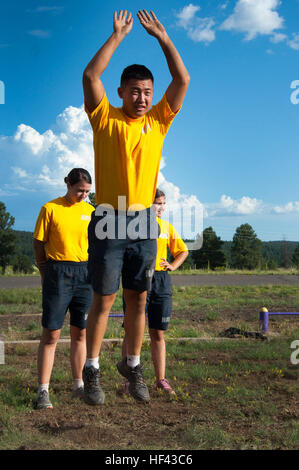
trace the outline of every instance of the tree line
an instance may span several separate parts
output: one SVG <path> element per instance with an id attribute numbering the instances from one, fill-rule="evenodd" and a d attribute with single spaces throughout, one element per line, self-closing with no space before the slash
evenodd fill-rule
<path id="1" fill-rule="evenodd" d="M 257 236 L 251 225 L 246 223 L 239 226 L 236 230 L 231 242 L 222 241 L 211 226 L 207 228 L 203 231 L 203 244 L 200 250 L 190 252 L 189 261 L 189 265 L 193 265 L 195 269 L 211 269 L 211 270 L 228 268 L 232 269 L 247 270 L 261 269 L 264 270 L 272 270 L 283 267 L 287 269 L 292 267 L 299 268 L 299 242 L 287 242 L 286 240 L 270 242 L 262 242 Z"/>
<path id="2" fill-rule="evenodd" d="M 262 242 L 257 236 L 252 226 L 246 223 L 239 226 L 236 230 L 232 241 L 223 241 L 210 226 L 203 231 L 203 244 L 200 250 L 190 252 L 188 258 L 180 269 L 186 269 L 190 268 L 215 270 L 228 269 L 252 270 L 256 269 L 271 270 L 282 267 L 286 268 L 295 267 L 299 269 L 299 242 L 287 242 L 286 240 L 269 242 Z M 14 273 L 24 273 L 28 274 L 33 272 L 35 264 L 32 240 L 33 232 L 12 230 L 15 220 L 6 210 L 4 203 L 0 201 L 0 266 L 3 275 L 10 264 Z"/>

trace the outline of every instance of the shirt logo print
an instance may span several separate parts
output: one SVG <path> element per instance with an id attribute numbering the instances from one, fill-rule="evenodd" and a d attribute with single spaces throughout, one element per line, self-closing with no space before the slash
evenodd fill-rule
<path id="1" fill-rule="evenodd" d="M 146 134 L 150 132 L 151 130 L 151 128 L 149 124 L 146 124 L 146 126 L 144 126 L 142 130 L 142 134 Z"/>

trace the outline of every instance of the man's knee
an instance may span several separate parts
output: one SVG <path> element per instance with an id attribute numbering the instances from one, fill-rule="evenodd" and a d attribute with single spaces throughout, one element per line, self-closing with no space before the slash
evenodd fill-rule
<path id="1" fill-rule="evenodd" d="M 133 309 L 136 313 L 144 313 L 145 310 L 146 300 L 147 291 L 137 291 L 128 289 L 124 289 L 123 294 L 126 307 L 126 313 L 129 309 Z"/>
<path id="2" fill-rule="evenodd" d="M 52 330 L 45 328 L 44 327 L 41 340 L 42 344 L 50 346 L 50 345 L 55 346 L 60 336 L 60 331 L 62 330 Z"/>
<path id="3" fill-rule="evenodd" d="M 164 341 L 164 331 L 162 330 L 155 329 L 149 328 L 149 331 L 150 337 L 152 341 L 159 342 Z"/>

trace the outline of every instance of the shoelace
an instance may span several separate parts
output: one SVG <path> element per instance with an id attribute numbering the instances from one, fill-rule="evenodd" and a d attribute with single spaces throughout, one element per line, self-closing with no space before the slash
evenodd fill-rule
<path id="1" fill-rule="evenodd" d="M 89 390 L 91 390 L 98 387 L 99 383 L 100 376 L 101 376 L 100 372 L 97 370 L 92 370 L 91 368 L 87 368 L 86 373 L 87 380 L 87 384 L 86 385 Z"/>
<path id="2" fill-rule="evenodd" d="M 145 382 L 143 375 L 143 371 L 142 366 L 136 366 L 131 372 L 133 381 L 134 383 L 138 383 L 142 385 L 146 385 Z"/>

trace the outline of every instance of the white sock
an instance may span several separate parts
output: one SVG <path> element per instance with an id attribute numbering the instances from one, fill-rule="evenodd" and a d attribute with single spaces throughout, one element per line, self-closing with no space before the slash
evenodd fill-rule
<path id="1" fill-rule="evenodd" d="M 127 356 L 127 364 L 130 368 L 134 368 L 138 365 L 140 364 L 140 356 L 128 355 Z"/>
<path id="2" fill-rule="evenodd" d="M 87 358 L 86 361 L 85 365 L 86 367 L 90 367 L 92 366 L 96 368 L 97 369 L 99 369 L 99 358 L 97 357 L 95 358 Z"/>
<path id="3" fill-rule="evenodd" d="M 73 382 L 73 390 L 76 390 L 81 387 L 84 387 L 84 383 L 82 379 L 74 379 Z"/>
<path id="4" fill-rule="evenodd" d="M 37 392 L 38 394 L 44 390 L 47 390 L 45 391 L 49 392 L 49 383 L 47 384 L 39 384 L 38 388 L 38 392 Z"/>

